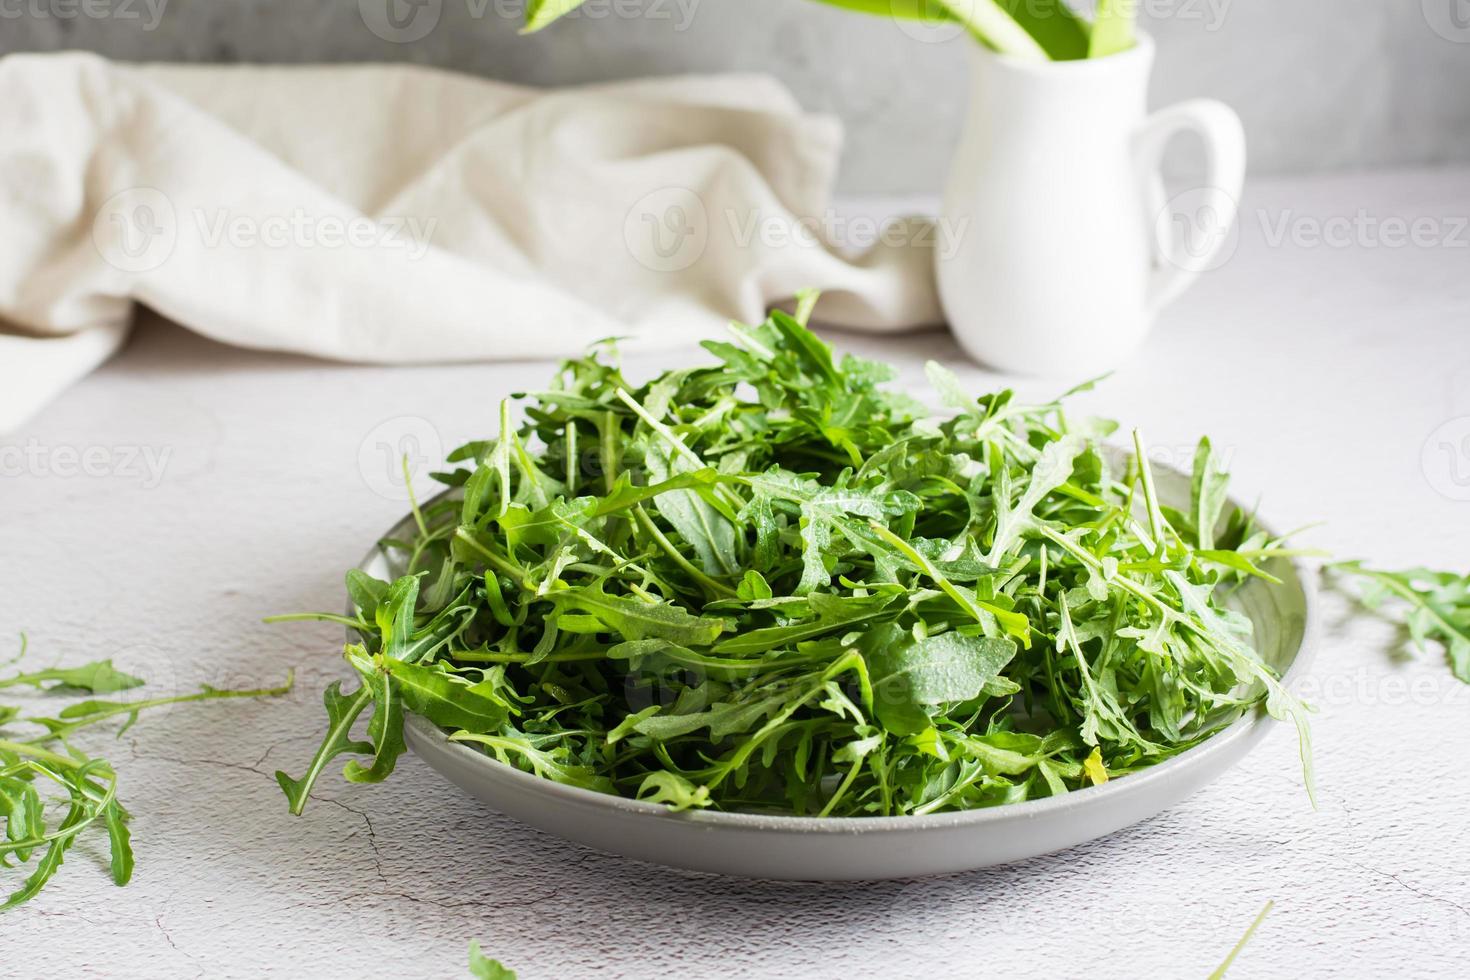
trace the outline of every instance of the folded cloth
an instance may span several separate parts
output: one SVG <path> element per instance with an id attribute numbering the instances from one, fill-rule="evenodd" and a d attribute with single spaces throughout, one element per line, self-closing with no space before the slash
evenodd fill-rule
<path id="1" fill-rule="evenodd" d="M 727 319 L 750 320 L 807 285 L 824 289 L 822 321 L 855 329 L 896 330 L 940 322 L 927 236 L 916 223 L 869 230 L 873 246 L 853 258 L 860 234 L 835 222 L 829 200 L 842 139 L 836 120 L 804 113 L 780 84 L 761 76 L 686 77 L 554 90 L 530 89 L 411 66 L 287 67 L 124 66 L 81 53 L 0 58 L 0 431 L 10 430 L 123 344 L 136 304 L 144 304 L 195 331 L 229 344 L 381 364 L 567 356 L 606 336 L 623 336 L 633 345 L 679 346 L 720 330 Z"/>

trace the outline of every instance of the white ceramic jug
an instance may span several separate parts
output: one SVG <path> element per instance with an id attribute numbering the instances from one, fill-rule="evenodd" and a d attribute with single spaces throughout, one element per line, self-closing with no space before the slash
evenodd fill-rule
<path id="1" fill-rule="evenodd" d="M 957 243 L 936 259 L 941 298 L 953 331 L 968 353 L 991 367 L 1020 373 L 1080 377 L 1114 369 L 1140 344 L 1161 309 L 1179 295 L 1210 262 L 1234 222 L 1245 169 L 1245 139 L 1238 116 L 1226 105 L 1210 100 L 1189 101 L 1146 116 L 1147 86 L 1154 58 L 1153 41 L 1142 35 L 1134 49 L 1105 58 L 1064 62 L 1034 62 L 1003 56 L 976 45 L 968 122 L 958 150 L 944 204 L 943 219 L 956 231 Z M 1211 236 L 1175 235 L 1158 168 L 1168 140 L 1185 129 L 1199 132 L 1206 149 L 1206 177 L 1187 197 L 1189 215 L 1210 223 Z"/>

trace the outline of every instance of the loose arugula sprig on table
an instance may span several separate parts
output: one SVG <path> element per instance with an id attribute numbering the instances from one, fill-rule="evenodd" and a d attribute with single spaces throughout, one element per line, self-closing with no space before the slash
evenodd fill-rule
<path id="1" fill-rule="evenodd" d="M 76 735 L 111 719 L 124 719 L 118 737 L 132 725 L 141 713 L 167 705 L 190 702 L 279 695 L 291 689 L 290 677 L 282 687 L 262 690 L 236 691 L 206 687 L 192 694 L 133 701 L 88 699 L 70 704 L 52 716 L 28 715 L 22 706 L 0 705 L 0 814 L 6 830 L 0 842 L 0 872 L 26 872 L 23 882 L 0 907 L 4 912 L 36 896 L 58 871 L 67 853 L 81 834 L 96 826 L 109 837 L 111 877 L 120 886 L 130 881 L 134 866 L 129 825 L 131 817 L 118 798 L 118 778 L 114 767 L 104 758 L 86 753 L 72 741 Z M 145 681 L 116 669 L 108 659 L 73 668 L 55 668 L 0 677 L 0 688 L 34 687 L 49 696 L 72 694 L 110 694 L 143 686 Z M 62 813 L 59 820 L 52 819 L 51 810 Z"/>
<path id="2" fill-rule="evenodd" d="M 1420 652 L 1428 653 L 1433 643 L 1441 643 L 1453 674 L 1460 680 L 1470 684 L 1470 576 L 1419 568 L 1402 571 L 1384 571 L 1371 568 L 1359 561 L 1337 563 L 1331 569 L 1342 577 L 1360 582 L 1363 586 L 1357 597 L 1366 608 L 1399 621 L 1407 628 L 1411 642 Z"/>
<path id="3" fill-rule="evenodd" d="M 794 317 L 778 311 L 758 327 L 731 326 L 732 341 L 705 343 L 716 364 L 669 371 L 642 385 L 625 378 L 609 345 L 564 365 L 547 390 L 526 394 L 522 426 L 502 403 L 499 437 L 461 447 L 440 479 L 456 492 L 418 509 L 409 539 L 383 542 L 405 573 L 390 583 L 353 571 L 346 581 L 355 613 L 321 618 L 349 623 L 358 637 L 344 652 L 361 686 L 326 690 L 328 734 L 302 777 L 277 776 L 297 814 L 316 780 L 341 755 L 351 782 L 384 780 L 404 750 L 403 713 L 414 711 L 501 762 L 561 783 L 688 807 L 827 815 L 898 815 L 975 808 L 1059 794 L 1147 767 L 1186 750 L 1259 705 L 1297 723 L 1307 761 L 1306 710 L 1251 647 L 1249 621 L 1220 604 L 1220 587 L 1270 575 L 1271 561 L 1292 554 L 1225 503 L 1226 479 L 1207 440 L 1199 445 L 1188 511 L 1171 510 L 1159 499 L 1142 444 L 1121 464 L 1099 442 L 1112 426 L 1069 418 L 1060 402 L 1024 407 L 1008 391 L 972 398 L 942 366 L 928 369 L 949 414 L 936 417 L 911 398 L 882 389 L 892 370 L 848 355 L 840 359 L 805 326 L 816 296 L 803 296 Z M 353 724 L 370 710 L 364 739 Z"/>

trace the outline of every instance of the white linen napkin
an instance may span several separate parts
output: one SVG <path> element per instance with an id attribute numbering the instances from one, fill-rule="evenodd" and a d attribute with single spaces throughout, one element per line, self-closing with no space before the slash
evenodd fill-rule
<path id="1" fill-rule="evenodd" d="M 857 329 L 896 330 L 940 322 L 928 236 L 917 222 L 867 230 L 839 225 L 829 208 L 842 134 L 835 119 L 803 113 L 780 84 L 761 76 L 687 77 L 539 91 L 412 66 L 284 67 L 124 66 L 82 53 L 0 58 L 0 431 L 9 431 L 120 347 L 138 303 L 223 343 L 383 364 L 573 355 L 596 339 L 618 334 L 637 344 L 674 346 L 719 331 L 726 319 L 752 320 L 805 285 L 825 289 L 822 321 Z"/>

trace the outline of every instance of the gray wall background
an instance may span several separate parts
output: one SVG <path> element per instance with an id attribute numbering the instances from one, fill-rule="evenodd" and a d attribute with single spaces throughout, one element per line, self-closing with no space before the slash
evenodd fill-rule
<path id="1" fill-rule="evenodd" d="M 581 14 L 532 37 L 517 36 L 524 0 L 0 0 L 0 53 L 82 48 L 119 59 L 206 62 L 309 62 L 408 61 L 542 86 L 659 74 L 737 70 L 766 70 L 784 80 L 808 108 L 840 114 L 850 133 L 841 189 L 849 193 L 931 193 L 940 187 L 964 107 L 966 39 L 945 31 L 860 16 L 803 0 L 592 0 Z M 1241 111 L 1251 140 L 1253 172 L 1260 175 L 1470 162 L 1470 0 L 1139 0 L 1145 25 L 1161 42 L 1154 84 L 1155 105 L 1204 94 L 1224 99 Z M 1172 163 L 1176 172 L 1192 169 L 1187 150 Z M 390 3 L 400 16 L 395 23 L 383 14 Z"/>

